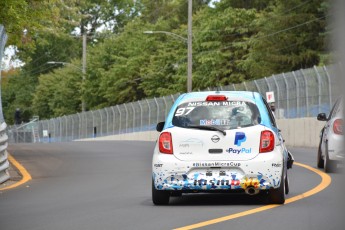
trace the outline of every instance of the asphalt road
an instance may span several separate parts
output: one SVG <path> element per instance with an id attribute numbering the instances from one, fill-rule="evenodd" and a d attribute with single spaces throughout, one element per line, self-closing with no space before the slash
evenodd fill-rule
<path id="1" fill-rule="evenodd" d="M 173 198 L 170 206 L 153 206 L 151 199 L 151 159 L 154 146 L 154 142 L 117 141 L 107 142 L 77 142 L 46 144 L 18 144 L 9 146 L 9 151 L 29 172 L 33 179 L 24 185 L 14 189 L 0 192 L 0 230 L 65 230 L 146 229 L 173 229 L 265 206 L 262 199 L 240 195 L 198 194 L 188 195 L 178 198 Z M 335 173 L 331 174 L 332 182 L 326 189 L 312 196 L 284 205 L 271 209 L 246 216 L 203 227 L 200 229 L 244 229 L 277 229 L 281 230 L 302 229 L 324 230 L 343 229 L 344 219 L 343 178 L 342 174 Z M 318 174 L 296 165 L 289 171 L 290 179 L 290 193 L 287 198 L 301 194 L 315 187 L 321 182 L 321 178 Z M 297 162 L 309 165 L 315 168 L 316 162 L 316 149 L 311 149 L 291 148 Z"/>

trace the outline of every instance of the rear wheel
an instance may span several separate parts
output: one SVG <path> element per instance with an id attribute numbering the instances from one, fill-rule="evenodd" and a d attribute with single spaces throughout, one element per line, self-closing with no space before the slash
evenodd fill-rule
<path id="1" fill-rule="evenodd" d="M 286 172 L 285 183 L 285 194 L 288 194 L 289 192 L 289 181 L 287 173 Z"/>
<path id="2" fill-rule="evenodd" d="M 170 196 L 170 192 L 169 191 L 165 191 L 157 190 L 154 185 L 154 181 L 152 179 L 152 200 L 155 205 L 168 205 L 169 203 Z"/>
<path id="3" fill-rule="evenodd" d="M 320 139 L 319 148 L 318 147 L 317 162 L 317 167 L 320 168 L 324 168 L 324 159 L 322 158 L 322 154 L 321 147 L 322 139 Z"/>
<path id="4" fill-rule="evenodd" d="M 282 176 L 281 183 L 278 189 L 276 189 L 270 190 L 269 195 L 269 197 L 270 203 L 275 204 L 284 204 L 285 202 L 286 187 L 285 183 L 286 179 L 284 177 L 284 173 Z"/>
<path id="5" fill-rule="evenodd" d="M 324 167 L 325 172 L 327 173 L 331 173 L 335 171 L 335 164 L 329 159 L 328 150 L 328 142 L 326 142 L 325 149 Z"/>

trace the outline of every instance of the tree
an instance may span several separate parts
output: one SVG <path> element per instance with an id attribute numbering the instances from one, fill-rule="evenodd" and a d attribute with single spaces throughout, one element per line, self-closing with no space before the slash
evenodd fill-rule
<path id="1" fill-rule="evenodd" d="M 32 105 L 32 93 L 34 92 L 35 88 L 33 83 L 34 79 L 29 77 L 29 76 L 22 73 L 14 73 L 14 75 L 9 75 L 7 78 L 7 83 L 2 85 L 2 103 L 5 121 L 9 124 L 14 124 L 14 113 L 18 107 L 21 111 L 21 118 L 23 122 L 28 122 L 32 116 L 31 103 Z"/>
<path id="2" fill-rule="evenodd" d="M 64 68 L 60 68 L 55 70 L 51 73 L 45 74 L 40 75 L 39 80 L 39 84 L 36 89 L 33 95 L 33 103 L 32 107 L 35 114 L 40 116 L 40 118 L 49 118 L 52 116 L 56 117 L 75 113 L 81 110 L 80 106 L 81 104 L 81 88 L 82 80 L 81 71 L 73 64 L 67 66 Z"/>
<path id="3" fill-rule="evenodd" d="M 258 33 L 250 38 L 250 44 L 251 50 L 246 59 L 246 60 L 239 65 L 248 72 L 252 77 L 257 78 L 267 76 L 272 74 L 307 68 L 318 64 L 320 60 L 320 53 L 324 52 L 326 48 L 324 42 L 325 38 L 321 34 L 325 32 L 325 12 L 320 11 L 323 0 L 300 1 L 302 0 L 284 1 L 276 0 L 270 11 L 262 12 L 253 25 L 257 29 Z"/>
<path id="4" fill-rule="evenodd" d="M 257 10 L 253 9 L 233 8 L 232 7 L 224 8 L 220 5 L 215 8 L 209 8 L 199 12 L 195 17 L 194 24 L 194 59 L 193 63 L 194 73 L 194 78 L 193 82 L 195 88 L 203 89 L 209 86 L 224 85 L 231 83 L 238 83 L 251 78 L 239 67 L 238 63 L 245 58 L 249 51 L 249 47 L 246 40 L 256 33 L 251 26 L 252 21 L 256 19 Z"/>

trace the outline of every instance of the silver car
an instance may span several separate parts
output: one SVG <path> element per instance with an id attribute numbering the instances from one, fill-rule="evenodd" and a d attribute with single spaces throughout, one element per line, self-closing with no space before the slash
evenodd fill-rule
<path id="1" fill-rule="evenodd" d="M 343 99 L 339 98 L 335 103 L 328 117 L 323 113 L 318 114 L 317 119 L 320 121 L 326 121 L 325 125 L 322 129 L 320 133 L 320 141 L 318 150 L 317 161 L 317 166 L 320 168 L 324 168 L 325 172 L 334 172 L 337 167 L 337 163 L 342 162 L 345 156 L 344 155 L 343 140 L 344 142 L 343 129 Z"/>

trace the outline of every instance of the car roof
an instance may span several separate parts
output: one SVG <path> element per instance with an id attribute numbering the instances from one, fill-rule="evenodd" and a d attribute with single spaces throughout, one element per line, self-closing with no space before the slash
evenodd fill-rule
<path id="1" fill-rule="evenodd" d="M 223 95 L 227 97 L 232 100 L 240 100 L 247 101 L 255 103 L 255 100 L 261 97 L 259 93 L 255 92 L 243 91 L 204 91 L 202 92 L 194 92 L 182 94 L 176 101 L 177 102 L 174 103 L 179 104 L 191 101 L 198 101 L 196 100 L 205 101 L 208 95 Z"/>

